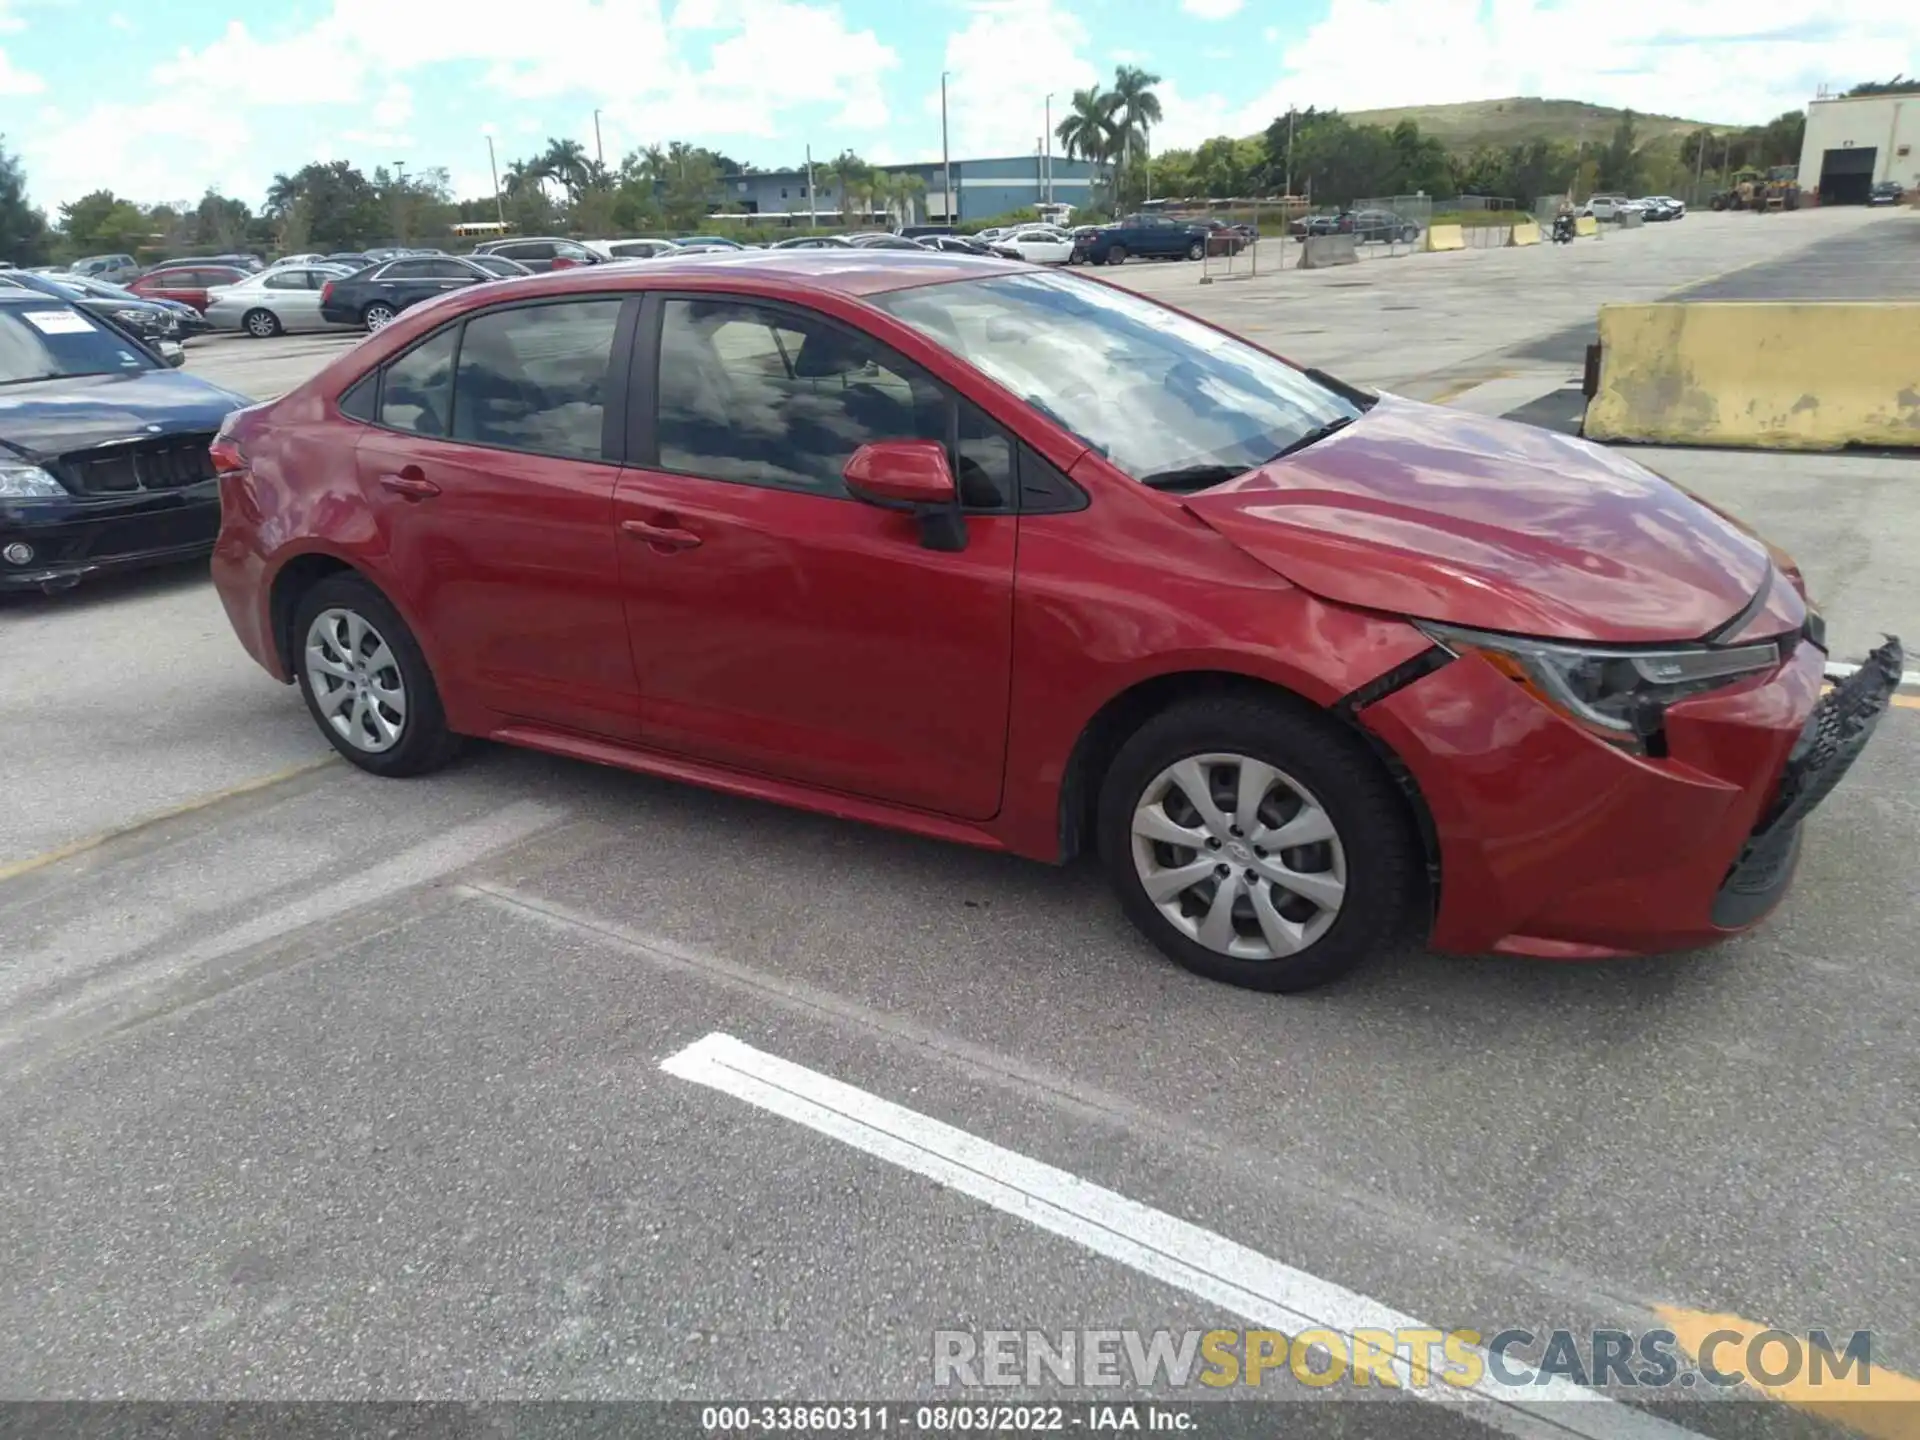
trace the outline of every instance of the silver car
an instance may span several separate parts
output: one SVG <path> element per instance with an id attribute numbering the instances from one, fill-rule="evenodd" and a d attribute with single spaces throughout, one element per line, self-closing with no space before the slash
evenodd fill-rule
<path id="1" fill-rule="evenodd" d="M 328 323 L 320 311 L 321 292 L 328 281 L 344 278 L 351 273 L 346 267 L 319 265 L 284 265 L 253 276 L 239 283 L 210 291 L 205 317 L 214 330 L 241 332 L 257 338 L 267 338 L 287 332 L 345 329 Z"/>

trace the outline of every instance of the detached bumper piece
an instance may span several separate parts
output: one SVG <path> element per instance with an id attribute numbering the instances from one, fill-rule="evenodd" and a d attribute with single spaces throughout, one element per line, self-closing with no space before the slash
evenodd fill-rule
<path id="1" fill-rule="evenodd" d="M 1712 913 L 1713 924 L 1732 929 L 1749 924 L 1772 907 L 1792 875 L 1801 839 L 1801 824 L 1843 778 L 1866 745 L 1900 683 L 1905 659 L 1899 639 L 1891 637 L 1851 676 L 1820 699 L 1788 756 L 1776 795 L 1721 886 Z"/>

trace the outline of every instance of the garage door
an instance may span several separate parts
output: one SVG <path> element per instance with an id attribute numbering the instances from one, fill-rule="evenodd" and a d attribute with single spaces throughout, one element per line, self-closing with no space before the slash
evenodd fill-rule
<path id="1" fill-rule="evenodd" d="M 1822 205 L 1845 204 L 1865 204 L 1869 201 L 1877 152 L 1876 146 L 1825 150 L 1819 184 L 1819 198 Z"/>

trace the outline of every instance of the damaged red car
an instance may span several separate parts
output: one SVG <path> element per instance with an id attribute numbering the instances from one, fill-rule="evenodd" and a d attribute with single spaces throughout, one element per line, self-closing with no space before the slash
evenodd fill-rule
<path id="1" fill-rule="evenodd" d="M 1443 950 L 1581 958 L 1698 947 L 1759 922 L 1789 886 L 1806 819 L 1865 746 L 1903 665 L 1893 640 L 1823 699 L 1824 629 L 1786 557 L 1633 460 L 1575 439 L 1364 391 L 1108 283 L 993 259 L 829 249 L 692 257 L 472 286 L 412 311 L 283 398 L 233 416 L 214 447 L 224 510 L 213 574 L 238 638 L 350 761 L 378 775 L 413 776 L 442 765 L 472 735 L 1056 863 L 1097 851 L 1127 914 L 1174 960 L 1212 978 L 1278 992 L 1319 984 L 1410 933 Z"/>

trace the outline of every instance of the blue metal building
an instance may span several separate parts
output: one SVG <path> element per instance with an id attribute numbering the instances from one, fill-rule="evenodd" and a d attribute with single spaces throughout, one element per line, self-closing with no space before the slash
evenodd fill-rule
<path id="1" fill-rule="evenodd" d="M 1054 157 L 1024 156 L 952 160 L 954 213 L 950 216 L 943 198 L 943 168 L 940 162 L 881 167 L 888 174 L 908 173 L 919 178 L 926 188 L 909 222 L 955 223 L 978 220 L 1045 203 L 1050 191 L 1052 202 L 1083 209 L 1091 203 L 1098 168 L 1088 161 Z M 823 223 L 840 223 L 842 206 L 835 178 L 817 161 L 813 168 L 814 193 L 809 201 L 806 172 L 800 169 L 762 172 L 726 177 L 715 197 L 720 208 L 768 217 L 816 215 Z"/>

